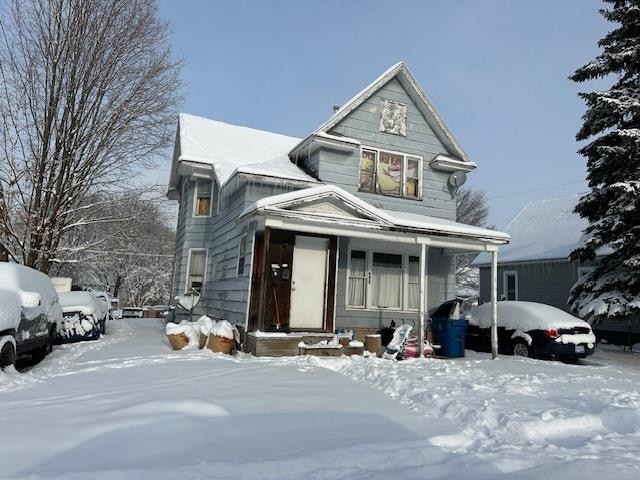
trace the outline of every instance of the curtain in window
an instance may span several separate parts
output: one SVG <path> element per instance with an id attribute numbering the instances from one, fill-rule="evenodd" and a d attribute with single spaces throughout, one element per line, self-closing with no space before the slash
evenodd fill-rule
<path id="1" fill-rule="evenodd" d="M 197 216 L 209 216 L 211 209 L 211 198 L 212 182 L 209 180 L 197 179 L 197 190 L 196 213 Z"/>
<path id="2" fill-rule="evenodd" d="M 420 278 L 419 271 L 420 268 L 419 257 L 413 256 L 409 256 L 408 275 L 408 308 L 413 309 L 418 309 L 419 307 Z"/>
<path id="3" fill-rule="evenodd" d="M 360 164 L 360 176 L 359 191 L 374 192 L 375 190 L 375 174 L 376 152 L 363 149 Z"/>
<path id="4" fill-rule="evenodd" d="M 363 307 L 365 306 L 366 272 L 366 255 L 364 251 L 354 251 L 351 252 L 348 304 L 351 306 Z"/>
<path id="5" fill-rule="evenodd" d="M 401 196 L 402 170 L 403 156 L 381 151 L 380 150 L 377 172 L 377 179 L 379 192 L 386 195 Z"/>
<path id="6" fill-rule="evenodd" d="M 201 293 L 203 284 L 206 260 L 206 253 L 202 251 L 197 251 L 195 252 L 191 252 L 191 256 L 189 266 L 188 289 L 193 289 Z"/>
<path id="7" fill-rule="evenodd" d="M 401 308 L 402 303 L 401 299 L 402 291 L 402 256 L 398 255 L 378 253 L 373 253 L 372 283 L 372 303 L 374 306 L 391 308 Z"/>

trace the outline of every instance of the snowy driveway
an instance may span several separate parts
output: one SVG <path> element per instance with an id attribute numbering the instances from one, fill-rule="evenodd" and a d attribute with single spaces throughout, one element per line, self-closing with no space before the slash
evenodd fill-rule
<path id="1" fill-rule="evenodd" d="M 64 346 L 26 374 L 0 374 L 0 478 L 154 479 L 221 478 L 264 479 L 423 478 L 597 478 L 614 473 L 618 479 L 640 476 L 640 363 L 625 357 L 625 363 L 613 361 L 617 354 L 602 354 L 583 366 L 504 357 L 494 362 L 476 354 L 468 359 L 408 361 L 396 364 L 380 360 L 295 358 L 287 359 L 224 358 L 206 351 L 171 352 L 158 324 L 151 320 L 110 322 L 111 333 L 102 341 Z"/>

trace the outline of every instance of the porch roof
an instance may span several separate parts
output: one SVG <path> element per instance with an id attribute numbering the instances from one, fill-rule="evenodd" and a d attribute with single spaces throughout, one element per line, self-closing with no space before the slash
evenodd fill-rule
<path id="1" fill-rule="evenodd" d="M 364 228 L 429 235 L 451 236 L 461 238 L 478 240 L 495 244 L 507 244 L 510 238 L 507 233 L 439 218 L 405 212 L 387 210 L 376 207 L 335 185 L 323 185 L 263 198 L 253 203 L 240 214 L 239 219 L 255 215 L 266 215 L 284 216 L 307 221 L 344 226 L 349 223 L 351 227 L 360 229 Z M 360 217 L 328 213 L 308 212 L 294 208 L 325 198 L 333 198 L 349 209 L 358 213 Z"/>

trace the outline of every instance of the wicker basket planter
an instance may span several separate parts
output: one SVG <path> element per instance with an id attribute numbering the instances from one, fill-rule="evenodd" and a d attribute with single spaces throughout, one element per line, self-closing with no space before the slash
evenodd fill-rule
<path id="1" fill-rule="evenodd" d="M 199 348 L 202 349 L 206 347 L 209 337 L 201 332 L 200 334 L 199 341 Z"/>
<path id="2" fill-rule="evenodd" d="M 217 336 L 211 335 L 208 341 L 208 348 L 214 352 L 229 354 L 230 355 L 234 353 L 235 347 L 235 340 L 224 337 Z"/>
<path id="3" fill-rule="evenodd" d="M 189 339 L 187 335 L 183 333 L 177 334 L 168 334 L 167 336 L 171 345 L 174 350 L 181 350 L 189 344 Z"/>

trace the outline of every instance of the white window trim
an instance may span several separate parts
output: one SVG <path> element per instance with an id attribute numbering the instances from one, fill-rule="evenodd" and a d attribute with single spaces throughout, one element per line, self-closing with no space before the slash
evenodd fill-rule
<path id="1" fill-rule="evenodd" d="M 192 252 L 205 252 L 205 260 L 203 277 L 203 281 L 201 290 L 200 295 L 203 296 L 205 290 L 207 275 L 208 254 L 208 250 L 204 248 L 189 248 L 188 251 L 188 257 L 186 273 L 185 280 L 185 284 L 184 293 L 187 293 L 189 290 L 189 283 L 191 260 Z"/>
<path id="2" fill-rule="evenodd" d="M 509 299 L 508 298 L 507 277 L 511 275 L 515 277 L 515 296 L 514 300 L 517 301 L 519 297 L 519 287 L 518 270 L 505 270 L 503 273 L 503 295 L 505 300 Z"/>
<path id="3" fill-rule="evenodd" d="M 196 178 L 195 181 L 194 193 L 192 215 L 195 218 L 210 218 L 212 215 L 213 198 L 214 186 L 214 179 Z M 211 181 L 210 203 L 209 207 L 209 211 L 207 215 L 197 215 L 198 187 L 199 180 L 207 181 Z"/>
<path id="4" fill-rule="evenodd" d="M 246 243 L 247 234 L 246 233 L 239 236 L 238 239 L 237 255 L 236 264 L 236 277 L 244 277 L 246 273 L 247 266 L 246 257 L 247 252 Z M 243 272 L 241 275 L 239 271 L 240 260 L 241 256 L 240 255 L 240 249 L 243 239 L 245 243 L 245 251 L 244 258 L 245 256 L 245 261 L 243 265 Z"/>
<path id="5" fill-rule="evenodd" d="M 389 197 L 420 201 L 423 199 L 422 185 L 423 187 L 423 178 L 424 158 L 420 155 L 404 152 L 396 151 L 385 148 L 379 148 L 362 145 L 360 149 L 360 154 L 358 166 L 358 191 L 360 183 L 360 163 L 362 159 L 363 150 L 375 152 L 374 177 L 374 192 L 363 191 L 363 193 L 370 193 Z M 383 194 L 378 192 L 378 165 L 380 157 L 380 152 L 384 152 L 403 157 L 402 168 L 402 177 L 401 194 L 397 196 Z M 409 157 L 419 160 L 418 173 L 418 197 L 407 196 L 406 189 L 406 177 L 408 158 Z"/>
<path id="6" fill-rule="evenodd" d="M 346 310 L 379 312 L 383 311 L 398 312 L 403 313 L 407 312 L 414 313 L 420 310 L 417 308 L 408 308 L 408 298 L 409 272 L 408 268 L 410 256 L 419 256 L 419 253 L 400 253 L 402 260 L 402 269 L 401 300 L 402 304 L 400 308 L 386 307 L 379 307 L 371 304 L 372 298 L 372 294 L 371 279 L 373 267 L 373 253 L 384 253 L 398 255 L 398 253 L 387 251 L 387 247 L 377 248 L 373 246 L 366 246 L 355 244 L 348 247 L 347 259 L 348 261 L 346 273 L 345 306 Z M 365 294 L 365 306 L 353 306 L 349 304 L 349 282 L 351 275 L 351 254 L 352 250 L 361 251 L 366 251 Z"/>

